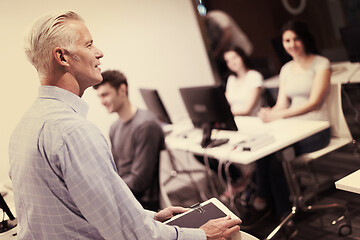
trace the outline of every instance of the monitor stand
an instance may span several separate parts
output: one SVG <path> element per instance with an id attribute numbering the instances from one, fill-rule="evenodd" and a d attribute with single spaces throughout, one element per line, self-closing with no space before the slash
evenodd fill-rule
<path id="1" fill-rule="evenodd" d="M 12 220 L 10 219 L 1 221 L 0 224 L 0 234 L 4 233 L 9 231 L 17 226 L 17 218 L 15 218 Z"/>
<path id="2" fill-rule="evenodd" d="M 5 193 L 1 193 L 0 198 L 0 209 L 2 209 L 4 213 L 6 213 L 7 214 L 9 218 L 8 220 L 4 220 L 0 222 L 0 234 L 8 231 L 17 226 L 17 220 L 13 215 L 10 210 L 3 197 L 3 195 L 7 195 Z"/>
<path id="3" fill-rule="evenodd" d="M 215 147 L 219 146 L 228 142 L 229 140 L 228 138 L 218 139 L 211 139 L 211 136 L 212 128 L 210 124 L 203 124 L 202 128 L 203 130 L 203 135 L 201 143 L 201 147 L 204 148 L 208 148 Z"/>

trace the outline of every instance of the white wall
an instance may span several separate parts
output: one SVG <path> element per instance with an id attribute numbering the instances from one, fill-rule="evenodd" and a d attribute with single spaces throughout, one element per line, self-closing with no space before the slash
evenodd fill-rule
<path id="1" fill-rule="evenodd" d="M 214 81 L 193 8 L 191 0 L 113 0 L 105 1 L 65 0 L 59 1 L 47 0 L 15 1 L 0 0 L 0 20 L 1 38 L 0 51 L 1 55 L 0 62 L 2 90 L 0 96 L 1 111 L 0 162 L 0 181 L 7 179 L 8 166 L 8 143 L 10 135 L 16 124 L 35 98 L 39 84 L 36 71 L 27 61 L 23 52 L 23 37 L 29 25 L 41 15 L 50 11 L 68 9 L 76 11 L 83 17 L 93 36 L 96 46 L 102 50 L 105 56 L 102 61 L 102 70 L 118 69 L 123 71 L 128 78 L 130 86 L 130 99 L 137 105 L 144 106 L 141 96 L 138 91 L 138 87 L 146 87 L 157 88 L 174 122 L 187 115 L 178 92 L 178 88 L 184 86 L 203 85 L 212 84 Z M 90 105 L 89 119 L 99 126 L 107 137 L 110 123 L 115 119 L 116 115 L 109 115 L 100 104 L 93 89 L 88 89 L 83 97 Z"/>

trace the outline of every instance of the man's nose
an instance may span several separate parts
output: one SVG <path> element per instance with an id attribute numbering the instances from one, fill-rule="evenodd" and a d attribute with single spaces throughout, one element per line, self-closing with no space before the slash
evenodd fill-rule
<path id="1" fill-rule="evenodd" d="M 95 49 L 96 56 L 98 59 L 102 58 L 104 55 L 102 51 L 96 47 L 95 46 L 96 51 Z"/>

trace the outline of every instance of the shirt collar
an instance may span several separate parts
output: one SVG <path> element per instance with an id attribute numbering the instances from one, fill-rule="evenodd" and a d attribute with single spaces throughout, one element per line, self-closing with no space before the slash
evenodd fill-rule
<path id="1" fill-rule="evenodd" d="M 69 106 L 76 112 L 83 116 L 85 118 L 86 118 L 89 108 L 88 104 L 78 96 L 64 89 L 54 86 L 40 86 L 39 88 L 38 97 L 41 98 L 56 99 L 63 102 Z"/>

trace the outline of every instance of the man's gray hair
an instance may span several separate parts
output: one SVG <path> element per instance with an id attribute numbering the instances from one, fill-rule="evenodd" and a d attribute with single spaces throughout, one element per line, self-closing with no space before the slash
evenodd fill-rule
<path id="1" fill-rule="evenodd" d="M 66 48 L 67 50 L 71 50 L 72 43 L 77 40 L 77 34 L 72 29 L 67 27 L 67 23 L 71 21 L 77 21 L 84 22 L 82 18 L 77 13 L 70 11 L 63 11 L 49 14 L 42 17 L 35 22 L 25 39 L 25 52 L 32 65 L 37 69 L 38 73 L 41 78 L 47 74 L 51 66 L 52 56 L 52 50 L 56 47 Z"/>

